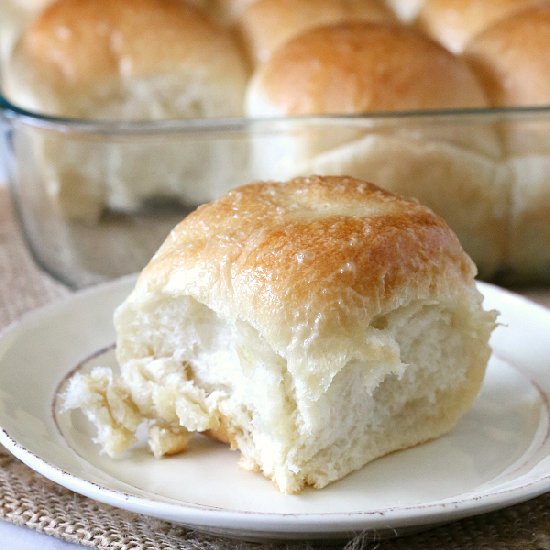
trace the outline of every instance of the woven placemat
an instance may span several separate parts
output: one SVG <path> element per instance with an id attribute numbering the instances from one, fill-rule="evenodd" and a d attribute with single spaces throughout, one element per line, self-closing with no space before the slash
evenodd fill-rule
<path id="1" fill-rule="evenodd" d="M 167 523 L 143 516 L 136 515 L 101 504 L 62 488 L 32 471 L 4 450 L 0 448 L 0 518 L 75 543 L 97 548 L 162 550 L 183 549 L 208 550 L 212 549 L 255 548 L 259 546 L 223 539 L 210 537 Z M 349 549 L 412 550 L 440 549 L 459 550 L 550 550 L 550 493 L 531 501 L 494 513 L 478 516 L 419 534 L 382 542 L 374 539 L 372 535 L 359 536 L 348 542 L 333 546 Z M 23 314 L 68 292 L 37 271 L 25 249 L 16 227 L 5 189 L 0 189 L 0 328 Z M 289 549 L 315 548 L 314 544 L 284 544 Z M 547 295 L 535 292 L 531 297 L 548 299 Z M 274 547 L 265 545 L 260 548 Z"/>

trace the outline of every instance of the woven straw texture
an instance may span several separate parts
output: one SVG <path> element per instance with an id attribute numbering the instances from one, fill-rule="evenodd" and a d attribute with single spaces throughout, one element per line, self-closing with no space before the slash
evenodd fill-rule
<path id="1" fill-rule="evenodd" d="M 209 549 L 258 548 L 275 548 L 275 546 L 261 546 L 205 536 L 161 521 L 128 513 L 93 501 L 54 484 L 36 474 L 0 448 L 0 518 L 72 542 L 95 548 L 160 550 L 185 549 L 205 550 Z M 348 549 L 407 550 L 445 549 L 452 550 L 550 550 L 550 493 L 534 500 L 497 512 L 468 519 L 415 535 L 386 541 L 378 541 L 371 536 L 359 536 L 349 541 L 332 546 Z M 24 247 L 16 228 L 6 192 L 0 188 L 0 328 L 16 319 L 23 313 L 55 299 L 68 292 L 36 270 Z M 530 297 L 550 304 L 550 294 L 536 291 Z M 284 545 L 285 549 L 315 548 L 314 544 L 297 543 Z"/>

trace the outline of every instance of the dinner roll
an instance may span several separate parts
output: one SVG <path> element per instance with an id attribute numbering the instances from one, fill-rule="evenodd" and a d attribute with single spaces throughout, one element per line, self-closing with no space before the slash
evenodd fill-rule
<path id="1" fill-rule="evenodd" d="M 6 77 L 6 92 L 15 103 L 25 108 L 48 115 L 107 120 L 139 120 L 234 116 L 240 115 L 247 76 L 246 65 L 238 48 L 228 33 L 211 22 L 200 10 L 181 0 L 57 0 L 38 17 L 22 36 L 15 48 Z M 122 210 L 130 210 L 140 207 L 145 197 L 158 195 L 179 196 L 192 204 L 218 196 L 209 186 L 207 166 L 219 174 L 218 166 L 237 156 L 219 148 L 203 146 L 199 154 L 193 147 L 163 139 L 162 144 L 133 146 L 127 139 L 105 152 L 101 145 L 90 140 L 39 135 L 37 147 L 43 159 L 49 188 L 66 216 L 89 220 L 96 220 L 105 206 Z M 195 178 L 195 189 L 181 187 L 189 178 Z M 153 178 L 149 176 L 153 161 L 156 167 Z"/>
<path id="2" fill-rule="evenodd" d="M 433 37 L 442 43 L 445 47 L 454 52 L 460 52 L 471 38 L 492 24 L 517 12 L 529 6 L 540 4 L 540 0 L 425 0 L 419 14 L 419 24 Z"/>
<path id="3" fill-rule="evenodd" d="M 494 326 L 494 313 L 482 310 L 482 297 L 474 285 L 475 267 L 446 223 L 427 208 L 384 191 L 369 183 L 345 177 L 309 177 L 281 183 L 260 183 L 243 186 L 191 214 L 175 228 L 139 278 L 132 293 L 115 313 L 120 377 L 103 368 L 73 377 L 65 397 L 66 407 L 81 407 L 98 428 L 98 440 L 105 452 L 115 456 L 132 444 L 137 426 L 147 418 L 151 427 L 150 445 L 158 456 L 183 450 L 192 432 L 204 432 L 230 444 L 241 451 L 241 466 L 260 471 L 285 493 L 296 493 L 308 486 L 321 488 L 389 452 L 424 442 L 448 431 L 471 404 L 480 387 L 489 355 L 488 338 Z"/>
<path id="4" fill-rule="evenodd" d="M 391 11 L 379 0 L 259 0 L 250 4 L 244 11 L 240 18 L 239 22 L 244 41 L 248 48 L 250 56 L 256 64 L 265 62 L 276 49 L 293 37 L 308 29 L 316 27 L 349 20 L 362 20 L 378 22 L 387 22 L 393 19 Z"/>
<path id="5" fill-rule="evenodd" d="M 392 191 L 416 197 L 442 215 L 456 232 L 467 250 L 474 258 L 484 276 L 490 276 L 501 261 L 505 239 L 505 211 L 507 203 L 507 187 L 505 178 L 501 178 L 496 161 L 501 152 L 496 134 L 489 124 L 468 120 L 433 123 L 433 119 L 406 117 L 397 123 L 380 119 L 355 120 L 303 125 L 288 132 L 289 138 L 271 142 L 267 148 L 261 140 L 255 141 L 254 160 L 256 173 L 278 179 L 311 173 L 346 174 L 374 181 Z M 345 114 L 479 107 L 488 105 L 483 89 L 468 66 L 436 43 L 413 30 L 389 25 L 361 23 L 345 24 L 311 30 L 288 42 L 257 70 L 247 91 L 246 112 L 251 117 L 292 115 Z"/>
<path id="6" fill-rule="evenodd" d="M 390 25 L 362 23 L 343 23 L 343 24 L 314 29 L 290 41 L 273 56 L 267 64 L 257 69 L 248 98 L 248 114 L 291 115 L 320 114 L 348 114 L 369 112 L 478 107 L 487 105 L 483 90 L 466 64 L 451 55 L 437 44 L 411 29 Z"/>
<path id="7" fill-rule="evenodd" d="M 522 282 L 548 280 L 550 260 L 550 119 L 547 113 L 534 112 L 508 117 L 502 125 L 506 151 L 507 165 L 512 175 L 510 234 L 506 263 Z M 466 49 L 466 56 L 482 79 L 493 105 L 497 107 L 536 106 L 550 106 L 550 4 L 524 10 L 500 21 L 475 37 Z"/>
<path id="8" fill-rule="evenodd" d="M 241 114 L 243 90 L 247 75 L 241 56 L 228 34 L 208 21 L 202 13 L 181 0 L 58 0 L 35 20 L 17 45 L 8 82 L 8 92 L 23 107 L 50 115 L 100 119 L 134 119 L 223 116 Z"/>
<path id="9" fill-rule="evenodd" d="M 503 107 L 548 105 L 550 101 L 550 58 L 547 54 L 550 43 L 550 4 L 543 4 L 533 8 L 525 9 L 508 18 L 500 21 L 476 36 L 467 47 L 466 56 L 473 65 L 482 79 L 493 105 Z"/>

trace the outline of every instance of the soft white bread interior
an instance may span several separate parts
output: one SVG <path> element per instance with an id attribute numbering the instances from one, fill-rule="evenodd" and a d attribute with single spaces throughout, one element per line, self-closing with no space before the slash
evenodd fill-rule
<path id="1" fill-rule="evenodd" d="M 550 58 L 547 54 L 550 43 L 550 4 L 545 3 L 533 8 L 525 9 L 496 23 L 475 37 L 468 45 L 465 52 L 466 59 L 470 62 L 483 82 L 488 95 L 493 105 L 500 107 L 531 106 L 547 106 L 550 102 Z M 529 148 L 534 144 L 528 143 Z"/>
<path id="2" fill-rule="evenodd" d="M 488 123 L 438 124 L 406 117 L 397 126 L 383 121 L 352 121 L 329 125 L 309 125 L 266 147 L 259 139 L 254 144 L 254 172 L 277 180 L 312 173 L 347 174 L 373 181 L 391 191 L 416 197 L 446 219 L 473 257 L 484 276 L 490 276 L 501 262 L 506 239 L 505 220 L 508 197 L 508 184 L 498 168 L 501 150 L 496 130 Z M 411 29 L 381 24 L 346 23 L 339 25 L 311 30 L 286 43 L 255 73 L 247 91 L 246 110 L 248 116 L 321 115 L 480 107 L 488 105 L 484 90 L 467 64 L 446 51 L 442 46 Z M 467 201 L 457 209 L 457 197 Z"/>
<path id="3" fill-rule="evenodd" d="M 358 21 L 391 22 L 394 18 L 392 13 L 381 0 L 258 0 L 248 5 L 239 18 L 239 27 L 251 59 L 257 64 L 265 62 L 275 50 L 290 39 L 311 28 L 347 21 Z"/>
<path id="4" fill-rule="evenodd" d="M 448 49 L 453 52 L 461 52 L 469 41 L 477 34 L 502 19 L 509 17 L 525 8 L 541 3 L 541 0 L 424 0 L 418 16 L 418 24 L 434 38 L 440 42 Z"/>
<path id="5" fill-rule="evenodd" d="M 550 136 L 548 130 L 549 119 L 546 113 L 526 112 L 501 121 L 501 126 L 505 151 L 506 165 L 510 172 L 512 185 L 511 190 L 508 246 L 505 263 L 523 281 L 536 281 L 547 274 L 550 264 Z M 493 107 L 550 106 L 550 4 L 547 3 L 515 13 L 510 17 L 499 21 L 475 37 L 468 45 L 465 51 L 465 57 L 472 65 L 483 82 Z"/>
<path id="6" fill-rule="evenodd" d="M 280 183 L 253 184 L 241 187 L 188 216 L 175 228 L 140 277 L 133 292 L 115 313 L 120 377 L 103 368 L 73 378 L 66 396 L 67 407 L 81 407 L 98 428 L 98 442 L 112 456 L 131 446 L 137 426 L 147 418 L 150 430 L 149 444 L 157 456 L 183 450 L 191 432 L 205 432 L 240 449 L 243 467 L 259 470 L 284 492 L 296 493 L 308 486 L 321 488 L 382 455 L 437 437 L 448 431 L 470 406 L 481 385 L 490 350 L 487 342 L 494 325 L 494 313 L 482 309 L 482 297 L 474 285 L 475 267 L 445 222 L 425 207 L 381 190 L 372 184 L 344 177 L 311 177 Z"/>
<path id="7" fill-rule="evenodd" d="M 5 92 L 16 104 L 39 113 L 58 116 L 108 120 L 142 120 L 237 116 L 241 114 L 247 71 L 243 56 L 228 31 L 215 25 L 197 8 L 181 0 L 57 0 L 37 17 L 22 35 L 15 48 L 6 72 Z M 161 143 L 121 140 L 102 148 L 99 140 L 51 135 L 37 131 L 32 134 L 36 142 L 36 155 L 42 158 L 48 188 L 57 201 L 62 212 L 69 217 L 94 221 L 106 206 L 122 210 L 138 209 L 146 196 L 176 196 L 191 204 L 218 196 L 211 188 L 207 166 L 218 173 L 229 157 L 235 158 L 234 166 L 239 164 L 239 156 L 234 151 L 226 152 L 220 147 L 204 145 L 198 155 L 192 143 L 189 147 L 165 138 Z M 194 177 L 196 190 L 181 186 Z M 152 163 L 161 168 L 160 173 L 150 175 Z"/>

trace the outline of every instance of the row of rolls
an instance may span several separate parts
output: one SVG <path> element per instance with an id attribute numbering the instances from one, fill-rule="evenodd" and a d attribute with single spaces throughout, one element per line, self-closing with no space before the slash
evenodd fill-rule
<path id="1" fill-rule="evenodd" d="M 5 42 L 2 84 L 5 95 L 16 105 L 44 115 L 102 121 L 223 118 L 244 117 L 257 121 L 232 133 L 158 133 L 148 139 L 108 138 L 102 142 L 87 135 L 57 134 L 47 129 L 30 129 L 22 140 L 40 165 L 48 195 L 65 218 L 88 224 L 98 223 L 106 210 L 136 212 L 150 197 L 163 196 L 198 205 L 249 179 L 284 179 L 308 174 L 343 174 L 366 179 L 399 194 L 418 198 L 446 219 L 478 265 L 482 277 L 490 279 L 511 273 L 520 281 L 550 280 L 550 107 L 550 43 L 550 2 L 527 0 L 311 0 L 31 0 L 8 0 L 3 25 L 10 25 L 9 44 Z M 509 109 L 486 111 L 486 107 L 535 107 L 515 112 Z M 281 124 L 258 124 L 263 118 L 276 118 Z M 445 111 L 417 116 L 415 111 Z"/>

